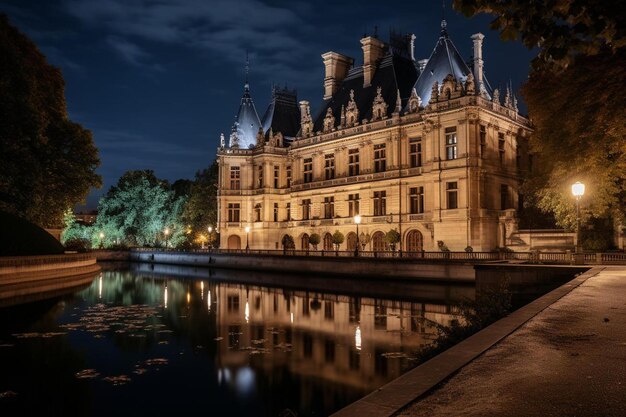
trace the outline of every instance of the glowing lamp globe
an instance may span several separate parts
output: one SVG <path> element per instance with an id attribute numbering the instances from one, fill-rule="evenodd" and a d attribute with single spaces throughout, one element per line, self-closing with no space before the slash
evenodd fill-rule
<path id="1" fill-rule="evenodd" d="M 577 182 L 573 184 L 571 188 L 573 196 L 579 198 L 583 196 L 585 192 L 585 186 L 582 182 Z"/>

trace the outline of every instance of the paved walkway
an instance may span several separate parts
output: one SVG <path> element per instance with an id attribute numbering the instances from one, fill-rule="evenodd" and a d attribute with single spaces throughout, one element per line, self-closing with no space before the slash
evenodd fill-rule
<path id="1" fill-rule="evenodd" d="M 495 416 L 626 417 L 626 267 L 617 267 L 607 267 L 537 315 L 520 328 L 465 367 L 457 374 L 421 400 L 409 405 L 395 416 L 459 417 L 464 416 Z"/>

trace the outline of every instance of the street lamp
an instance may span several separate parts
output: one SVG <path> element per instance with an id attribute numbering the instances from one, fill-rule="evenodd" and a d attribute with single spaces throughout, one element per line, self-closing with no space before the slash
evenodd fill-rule
<path id="1" fill-rule="evenodd" d="M 250 251 L 249 250 L 249 237 L 250 227 L 248 226 L 245 227 L 246 237 L 246 252 Z"/>
<path id="2" fill-rule="evenodd" d="M 168 239 L 170 232 L 170 230 L 167 226 L 164 230 L 164 234 L 166 239 L 166 249 L 168 246 Z"/>
<path id="3" fill-rule="evenodd" d="M 361 222 L 361 217 L 358 213 L 354 218 L 354 222 L 356 225 L 356 240 L 355 251 L 354 256 L 357 257 L 359 256 L 359 225 Z"/>
<path id="4" fill-rule="evenodd" d="M 212 233 L 213 229 L 212 226 L 209 225 L 207 229 L 208 231 L 208 244 L 210 250 L 212 247 Z"/>
<path id="5" fill-rule="evenodd" d="M 99 233 L 100 243 L 100 248 L 103 248 L 103 240 L 105 236 L 103 232 L 101 232 Z"/>
<path id="6" fill-rule="evenodd" d="M 585 185 L 579 181 L 571 185 L 571 190 L 573 195 L 576 199 L 576 234 L 577 240 L 576 249 L 576 253 L 582 253 L 582 246 L 580 228 L 580 200 L 584 194 L 585 190 Z"/>

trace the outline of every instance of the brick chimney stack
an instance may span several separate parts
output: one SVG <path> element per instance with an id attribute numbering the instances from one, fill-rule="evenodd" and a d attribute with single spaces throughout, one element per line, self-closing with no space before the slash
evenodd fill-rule
<path id="1" fill-rule="evenodd" d="M 373 37 L 369 36 L 360 40 L 364 54 L 363 70 L 364 74 L 364 87 L 370 87 L 376 68 L 377 61 L 382 57 L 384 53 L 385 43 Z"/>

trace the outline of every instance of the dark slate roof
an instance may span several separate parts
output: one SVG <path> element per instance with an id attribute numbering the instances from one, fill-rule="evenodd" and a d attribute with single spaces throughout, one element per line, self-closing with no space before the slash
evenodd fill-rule
<path id="1" fill-rule="evenodd" d="M 387 116 L 391 115 L 394 111 L 396 104 L 398 89 L 400 91 L 403 107 L 407 102 L 413 86 L 418 77 L 418 71 L 413 59 L 404 52 L 388 45 L 384 56 L 380 59 L 370 86 L 364 87 L 363 69 L 361 66 L 351 69 L 336 93 L 328 100 L 323 102 L 319 108 L 314 119 L 314 131 L 322 131 L 324 118 L 328 107 L 332 108 L 335 119 L 335 126 L 338 126 L 341 120 L 341 106 L 346 106 L 350 99 L 350 91 L 354 89 L 354 96 L 359 112 L 359 121 L 372 118 L 372 105 L 377 93 L 377 88 L 381 86 L 381 94 L 387 105 Z"/>
<path id="2" fill-rule="evenodd" d="M 300 113 L 297 101 L 297 94 L 295 90 L 289 90 L 286 88 L 279 88 L 275 86 L 272 89 L 272 99 L 262 119 L 263 132 L 267 135 L 272 128 L 273 134 L 282 133 L 283 137 L 288 140 L 294 138 L 300 129 Z"/>
<path id="3" fill-rule="evenodd" d="M 250 94 L 249 84 L 246 82 L 238 113 L 234 124 L 237 126 L 237 133 L 239 148 L 248 149 L 250 145 L 255 146 L 257 141 L 256 138 L 260 126 L 262 126 L 257 112 Z"/>
<path id="4" fill-rule="evenodd" d="M 430 57 L 423 71 L 415 84 L 416 93 L 421 99 L 423 106 L 427 105 L 430 99 L 434 82 L 437 81 L 440 86 L 445 77 L 449 74 L 453 75 L 457 81 L 465 82 L 467 77 L 472 72 L 463 59 L 450 38 L 447 33 L 445 21 L 442 21 L 442 28 L 440 36 Z M 486 82 L 489 96 L 492 93 Z"/>

